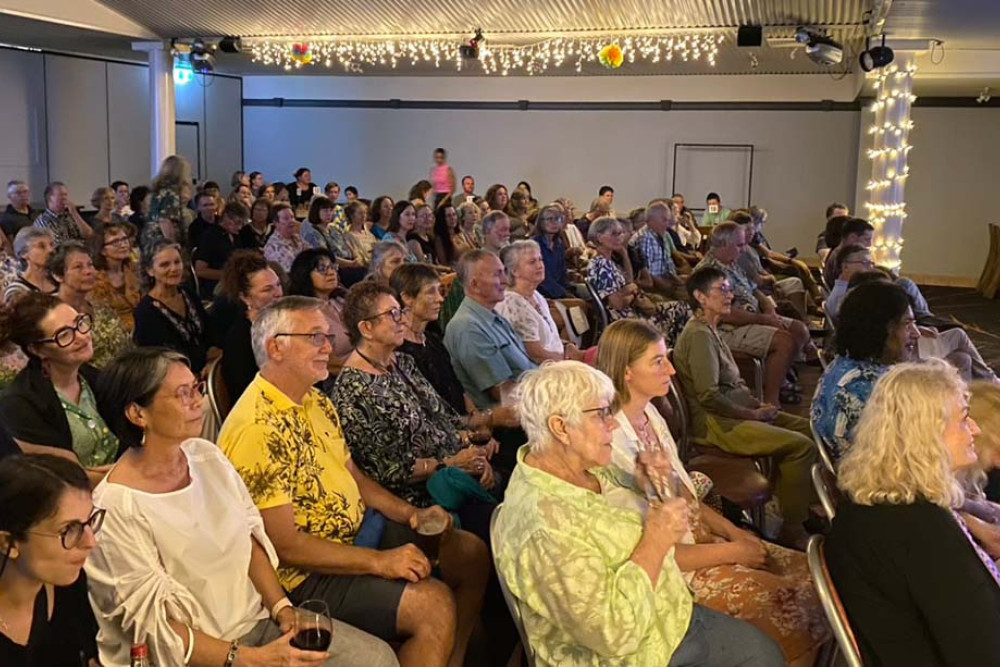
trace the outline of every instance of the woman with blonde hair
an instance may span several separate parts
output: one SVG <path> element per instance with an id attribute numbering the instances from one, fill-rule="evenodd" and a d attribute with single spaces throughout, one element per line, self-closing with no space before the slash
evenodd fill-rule
<path id="1" fill-rule="evenodd" d="M 931 360 L 920 364 L 904 363 L 893 366 L 877 383 L 860 420 L 853 445 L 839 462 L 838 485 L 844 494 L 825 547 L 828 567 L 848 615 L 865 665 L 1000 665 L 1000 575 L 993 561 L 975 542 L 959 512 L 965 496 L 955 472 L 977 463 L 974 439 L 981 431 L 969 414 L 968 392 L 957 371 L 943 361 Z"/>
<path id="2" fill-rule="evenodd" d="M 612 464 L 612 440 L 619 423 L 612 417 L 616 391 L 609 377 L 578 361 L 549 362 L 522 375 L 517 390 L 518 411 L 529 442 L 517 452 L 518 463 L 512 475 L 496 525 L 493 545 L 497 569 L 516 599 L 537 665 L 578 665 L 617 664 L 682 667 L 698 665 L 784 665 L 780 649 L 755 627 L 695 603 L 674 556 L 688 527 L 686 503 L 659 493 L 672 468 L 661 452 L 644 452 L 631 477 Z M 651 489 L 648 504 L 637 489 Z"/>
<path id="3" fill-rule="evenodd" d="M 640 451 L 662 451 L 677 474 L 679 495 L 690 504 L 690 526 L 676 547 L 675 558 L 698 603 L 753 624 L 780 644 L 790 665 L 812 665 L 817 650 L 830 634 L 802 553 L 761 541 L 756 535 L 740 529 L 701 501 L 712 482 L 702 474 L 685 472 L 668 425 L 651 400 L 667 395 L 672 389 L 671 379 L 675 374 L 662 333 L 641 320 L 629 319 L 615 322 L 604 332 L 598 348 L 597 367 L 615 383 L 615 418 L 619 427 L 613 434 L 612 463 L 633 475 Z"/>
<path id="4" fill-rule="evenodd" d="M 987 499 L 986 489 L 989 473 L 1000 468 L 1000 386 L 990 381 L 981 380 L 970 383 L 969 413 L 983 431 L 976 437 L 976 450 L 978 461 L 960 472 L 959 478 L 966 496 L 962 509 L 962 515 L 976 539 L 994 560 L 1000 558 L 1000 504 Z"/>

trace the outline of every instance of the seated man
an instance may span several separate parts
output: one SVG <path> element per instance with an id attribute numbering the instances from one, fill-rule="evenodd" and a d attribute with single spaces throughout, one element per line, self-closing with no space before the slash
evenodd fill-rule
<path id="1" fill-rule="evenodd" d="M 836 240 L 839 244 L 839 227 L 850 214 L 847 206 L 838 202 L 834 202 L 826 208 L 826 224 L 823 231 L 817 236 L 816 250 L 821 262 L 824 262 L 831 249 L 830 240 L 829 236 L 832 232 L 838 235 Z M 833 222 L 836 218 L 837 222 Z"/>
<path id="2" fill-rule="evenodd" d="M 755 234 L 753 220 L 748 211 L 741 209 L 731 213 L 730 219 L 739 225 L 743 232 L 746 243 L 746 247 L 737 260 L 738 265 L 757 288 L 766 294 L 775 296 L 786 301 L 794 306 L 796 319 L 803 319 L 807 312 L 808 305 L 806 292 L 802 281 L 796 277 L 788 277 L 779 279 L 773 274 L 766 270 L 758 253 L 751 245 Z"/>
<path id="3" fill-rule="evenodd" d="M 444 338 L 456 374 L 478 409 L 487 409 L 501 401 L 513 387 L 520 374 L 537 366 L 530 358 L 521 339 L 507 320 L 495 312 L 495 306 L 504 300 L 507 282 L 504 267 L 499 257 L 486 249 L 466 252 L 459 260 L 458 275 L 466 295 L 446 330 Z"/>
<path id="4" fill-rule="evenodd" d="M 691 414 L 692 436 L 730 453 L 746 456 L 772 457 L 779 471 L 776 491 L 785 521 L 779 541 L 788 546 L 801 548 L 807 536 L 802 522 L 806 520 L 812 493 L 808 472 L 817 455 L 807 420 L 780 411 L 777 405 L 759 402 L 741 378 L 728 346 L 720 336 L 719 325 L 735 304 L 735 292 L 725 272 L 715 267 L 708 266 L 697 269 L 686 284 L 696 314 L 686 325 L 674 349 L 673 362 Z"/>
<path id="5" fill-rule="evenodd" d="M 481 223 L 481 227 L 483 236 L 483 248 L 497 254 L 499 253 L 501 249 L 510 243 L 511 233 L 511 225 L 510 220 L 506 213 L 499 211 L 493 211 L 485 215 Z"/>
<path id="6" fill-rule="evenodd" d="M 848 291 L 850 282 L 854 275 L 864 272 L 871 271 L 874 267 L 870 252 L 865 246 L 855 244 L 839 247 L 834 260 L 832 274 L 835 278 L 824 304 L 825 312 L 831 323 L 836 323 L 840 308 Z M 888 275 L 883 277 L 888 281 Z"/>
<path id="7" fill-rule="evenodd" d="M 733 308 L 722 316 L 719 333 L 728 348 L 767 360 L 764 388 L 765 401 L 774 405 L 779 405 L 782 385 L 794 359 L 810 345 L 809 331 L 802 322 L 778 315 L 772 300 L 758 291 L 736 262 L 747 246 L 745 237 L 738 224 L 728 221 L 719 224 L 713 229 L 708 253 L 697 268 L 712 267 L 719 269 L 727 276 L 733 291 Z M 793 401 L 795 396 L 785 396 Z"/>
<path id="8" fill-rule="evenodd" d="M 212 300 L 217 285 L 222 275 L 222 270 L 228 259 L 239 246 L 239 234 L 250 213 L 243 204 L 238 202 L 228 202 L 225 207 L 220 222 L 206 227 L 200 237 L 199 244 L 194 255 L 194 271 L 199 280 L 200 295 L 203 300 Z"/>
<path id="9" fill-rule="evenodd" d="M 710 192 L 706 197 L 706 208 L 701 221 L 701 226 L 706 227 L 713 227 L 718 224 L 729 219 L 731 210 L 722 206 L 720 196 L 714 192 Z"/>
<path id="10" fill-rule="evenodd" d="M 486 546 L 471 534 L 455 530 L 447 534 L 439 547 L 442 577 L 453 589 L 430 577 L 432 564 L 415 544 L 416 528 L 426 521 L 451 521 L 439 506 L 421 510 L 386 491 L 360 471 L 350 457 L 333 404 L 312 385 L 328 378 L 329 325 L 318 300 L 306 297 L 287 297 L 263 309 L 252 325 L 253 351 L 261 370 L 228 415 L 219 437 L 219 444 L 243 479 L 261 513 L 265 528 L 280 558 L 279 580 L 295 604 L 314 598 L 325 600 L 333 617 L 400 645 L 398 655 L 401 665 L 461 666 L 489 573 Z M 383 516 L 373 514 L 360 533 L 367 506 Z"/>
<path id="11" fill-rule="evenodd" d="M 655 201 L 645 211 L 646 226 L 634 235 L 629 243 L 638 253 L 652 280 L 651 291 L 672 299 L 683 299 L 685 291 L 683 279 L 679 275 L 673 257 L 675 249 L 668 232 L 669 227 L 677 225 L 673 212 L 667 204 L 661 201 Z"/>
<path id="12" fill-rule="evenodd" d="M 0 229 L 12 243 L 18 231 L 23 228 L 31 225 L 41 212 L 30 208 L 30 189 L 26 182 L 19 180 L 12 180 L 7 183 L 7 196 L 9 203 L 0 218 Z"/>
<path id="13" fill-rule="evenodd" d="M 82 241 L 92 235 L 92 229 L 81 217 L 75 205 L 70 201 L 67 187 L 63 182 L 54 181 L 43 190 L 47 209 L 34 220 L 34 226 L 40 228 L 49 230 L 53 235 L 56 246 L 70 240 Z"/>

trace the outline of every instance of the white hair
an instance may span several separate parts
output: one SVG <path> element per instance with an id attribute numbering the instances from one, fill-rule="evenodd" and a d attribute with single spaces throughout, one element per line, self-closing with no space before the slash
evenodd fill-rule
<path id="1" fill-rule="evenodd" d="M 493 227 L 495 225 L 502 220 L 509 220 L 507 214 L 502 211 L 498 211 L 494 210 L 484 216 L 480 224 L 484 235 L 489 233 Z"/>
<path id="2" fill-rule="evenodd" d="M 313 297 L 297 296 L 289 296 L 277 300 L 262 309 L 252 324 L 251 333 L 252 348 L 256 362 L 259 368 L 263 368 L 269 360 L 267 345 L 269 341 L 275 338 L 277 333 L 288 333 L 291 326 L 293 313 L 321 309 L 323 302 Z"/>
<path id="3" fill-rule="evenodd" d="M 586 364 L 576 361 L 551 361 L 543 364 L 540 368 L 526 372 L 521 376 L 515 394 L 521 424 L 528 437 L 529 445 L 534 453 L 543 453 L 554 441 L 548 423 L 551 416 L 561 416 L 570 425 L 576 426 L 582 422 L 584 410 L 596 407 L 601 403 L 611 406 L 615 396 L 615 390 L 612 380 L 602 372 Z"/>
<path id="4" fill-rule="evenodd" d="M 587 240 L 592 243 L 597 243 L 599 236 L 611 230 L 616 226 L 621 227 L 621 223 L 617 218 L 610 216 L 602 216 L 592 222 L 588 229 Z"/>
<path id="5" fill-rule="evenodd" d="M 536 241 L 528 239 L 524 240 L 518 240 L 503 248 L 500 253 L 500 258 L 504 265 L 508 284 L 513 286 L 515 282 L 514 274 L 526 252 L 530 250 L 536 250 L 540 252 L 540 247 Z"/>

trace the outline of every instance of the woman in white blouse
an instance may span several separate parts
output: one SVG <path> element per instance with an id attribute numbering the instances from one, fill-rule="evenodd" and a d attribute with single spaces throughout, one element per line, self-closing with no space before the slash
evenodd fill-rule
<path id="1" fill-rule="evenodd" d="M 616 388 L 615 418 L 619 426 L 612 435 L 612 464 L 633 475 L 639 451 L 661 451 L 667 454 L 678 483 L 667 487 L 670 495 L 678 492 L 690 503 L 689 529 L 676 547 L 675 558 L 698 603 L 754 624 L 780 644 L 789 665 L 812 665 L 817 651 L 830 634 L 808 570 L 805 554 L 766 543 L 748 531 L 740 529 L 700 500 L 711 481 L 703 475 L 685 471 L 669 428 L 651 400 L 668 394 L 674 372 L 662 333 L 640 319 L 623 319 L 612 324 L 602 335 L 597 357 L 598 368 L 611 378 Z M 634 494 L 632 503 L 644 501 Z"/>
<path id="2" fill-rule="evenodd" d="M 162 348 L 137 348 L 121 355 L 105 369 L 110 427 L 128 449 L 94 492 L 94 503 L 107 511 L 100 542 L 86 563 L 91 599 L 99 625 L 98 644 L 102 666 L 129 665 L 132 643 L 147 643 L 152 663 L 159 665 L 366 665 L 397 665 L 394 653 L 380 640 L 334 620 L 331 653 L 296 650 L 292 645 L 294 612 L 275 575 L 276 553 L 264 530 L 262 519 L 236 471 L 213 443 L 197 438 L 202 430 L 204 386 L 190 371 L 185 356 Z"/>
<path id="3" fill-rule="evenodd" d="M 520 240 L 507 245 L 500 253 L 506 272 L 508 287 L 503 301 L 496 305 L 495 311 L 508 320 L 524 343 L 527 352 L 532 361 L 539 364 L 547 360 L 559 360 L 568 359 L 582 361 L 584 354 L 573 344 L 563 342 L 545 299 L 536 289 L 545 280 L 545 268 L 539 245 L 534 240 Z"/>

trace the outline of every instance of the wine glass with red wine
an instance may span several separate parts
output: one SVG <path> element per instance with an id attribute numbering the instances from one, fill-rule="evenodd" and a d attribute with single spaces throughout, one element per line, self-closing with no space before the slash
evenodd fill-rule
<path id="1" fill-rule="evenodd" d="M 327 652 L 332 642 L 332 623 L 326 603 L 321 600 L 307 600 L 295 608 L 296 615 L 295 634 L 291 641 L 291 645 L 301 650 Z"/>

